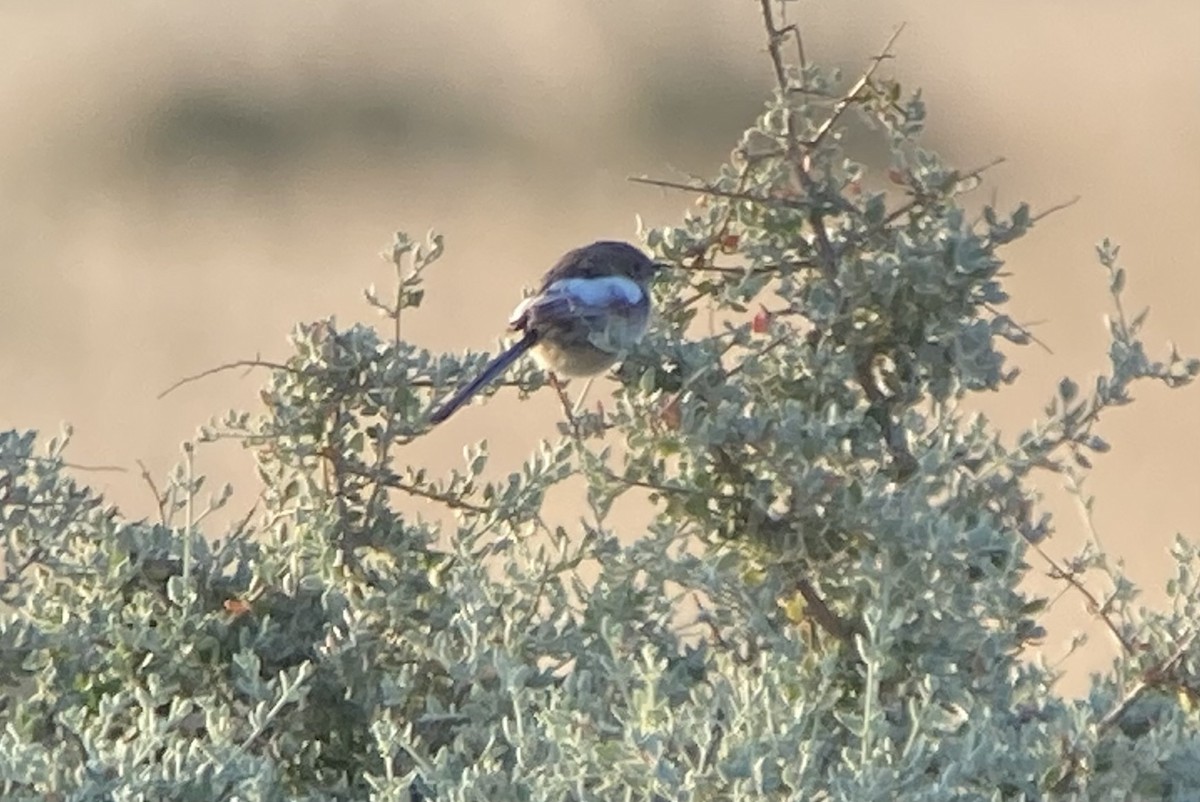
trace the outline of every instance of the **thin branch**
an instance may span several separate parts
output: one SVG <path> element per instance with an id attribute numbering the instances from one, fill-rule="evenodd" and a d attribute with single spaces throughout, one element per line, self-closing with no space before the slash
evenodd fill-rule
<path id="1" fill-rule="evenodd" d="M 1011 321 L 1014 326 L 1023 334 L 1049 354 L 1054 355 L 1053 350 L 1042 340 L 1032 333 L 1028 326 L 1015 321 Z M 1003 314 L 993 304 L 986 302 L 980 305 L 997 316 Z"/>
<path id="2" fill-rule="evenodd" d="M 34 455 L 17 456 L 17 459 L 23 460 L 29 462 L 41 463 L 60 466 L 69 469 L 90 472 L 128 472 L 127 468 L 121 466 L 109 465 L 87 465 L 63 461 L 56 457 L 46 457 Z"/>
<path id="3" fill-rule="evenodd" d="M 752 359 L 760 358 L 786 343 L 795 341 L 797 333 L 789 327 L 783 334 L 761 347 L 748 353 L 746 358 L 726 371 L 723 378 L 725 382 L 745 369 Z M 731 341 L 729 348 L 725 348 L 726 352 L 733 346 Z"/>
<path id="4" fill-rule="evenodd" d="M 892 58 L 891 49 L 905 28 L 905 24 L 901 23 L 893 32 L 886 42 L 882 50 L 871 59 L 871 64 L 851 88 L 835 105 L 831 113 L 819 127 L 814 135 L 805 145 L 810 148 L 815 148 L 820 144 L 847 109 L 851 105 L 859 99 L 859 93 L 868 86 L 872 78 L 884 61 Z"/>
<path id="5" fill-rule="evenodd" d="M 141 470 L 141 477 L 148 486 L 155 500 L 155 505 L 158 510 L 160 523 L 165 526 L 167 522 L 165 507 L 166 507 L 166 496 L 160 492 L 147 467 L 140 459 L 137 463 Z"/>
<path id="6" fill-rule="evenodd" d="M 259 494 L 244 516 L 239 521 L 228 537 L 239 537 L 244 534 L 260 504 L 263 500 L 265 495 L 265 490 L 260 490 Z"/>
<path id="7" fill-rule="evenodd" d="M 694 623 L 707 627 L 711 640 L 721 649 L 730 655 L 733 660 L 742 665 L 749 665 L 753 663 L 758 650 L 756 644 L 750 641 L 746 642 L 747 655 L 743 656 L 735 644 L 730 643 L 721 631 L 715 618 L 704 605 L 699 593 L 691 591 L 692 598 L 697 610 L 697 615 Z"/>
<path id="8" fill-rule="evenodd" d="M 1134 645 L 1127 640 L 1118 627 L 1108 614 L 1106 605 L 1102 605 L 1096 597 L 1083 583 L 1079 581 L 1077 572 L 1065 569 L 1038 544 L 1034 544 L 1034 548 L 1051 567 L 1048 576 L 1053 579 L 1057 579 L 1065 581 L 1085 598 L 1090 611 L 1102 621 L 1120 644 L 1127 655 L 1132 655 L 1136 653 Z"/>
<path id="9" fill-rule="evenodd" d="M 1030 222 L 1034 223 L 1038 222 L 1052 214 L 1070 207 L 1081 201 L 1081 195 L 1076 195 L 1070 199 L 1052 206 L 1035 215 L 1030 218 Z"/>
<path id="10" fill-rule="evenodd" d="M 1120 719 L 1146 690 L 1162 684 L 1166 677 L 1183 658 L 1191 647 L 1196 635 L 1194 631 L 1181 640 L 1174 651 L 1163 661 L 1145 672 L 1144 676 L 1128 691 L 1118 704 L 1097 723 L 1097 730 L 1102 733 L 1114 726 Z"/>
<path id="11" fill-rule="evenodd" d="M 828 233 L 824 225 L 824 215 L 815 204 L 808 213 L 808 221 L 813 228 L 819 259 L 818 265 L 827 280 L 836 285 L 838 255 L 829 238 Z M 808 195 L 813 198 L 816 184 L 805 167 L 801 167 L 797 174 Z"/>
<path id="12" fill-rule="evenodd" d="M 636 176 L 630 176 L 626 179 L 631 182 L 672 189 L 709 195 L 735 200 L 739 200 L 771 206 L 778 206 L 795 209 L 803 207 L 800 203 L 780 198 L 763 197 L 740 191 L 723 190 L 704 184 L 692 184 L 667 180 Z"/>
<path id="13" fill-rule="evenodd" d="M 802 74 L 808 65 L 807 57 L 805 51 L 802 36 L 799 27 L 796 23 L 787 23 L 784 27 L 780 29 L 780 34 L 792 34 L 795 40 L 797 52 L 796 56 L 797 62 Z M 787 14 L 787 4 L 781 1 L 780 6 L 780 15 L 781 21 L 786 22 Z"/>
<path id="14" fill-rule="evenodd" d="M 807 610 L 813 620 L 830 634 L 839 640 L 849 643 L 855 633 L 854 627 L 839 617 L 831 610 L 808 580 L 803 577 L 799 577 L 795 579 L 796 588 L 804 598 Z"/>
<path id="15" fill-rule="evenodd" d="M 551 372 L 548 377 L 548 383 L 557 395 L 563 410 L 564 415 L 570 427 L 575 441 L 582 449 L 583 437 L 580 425 L 572 404 L 564 386 L 555 373 Z"/>
<path id="16" fill-rule="evenodd" d="M 968 172 L 953 171 L 941 189 L 947 191 L 957 184 L 968 178 L 977 178 L 990 169 L 1005 162 L 1006 157 L 997 157 L 987 163 Z M 925 197 L 914 197 L 888 214 L 884 219 L 884 226 L 889 225 L 925 201 Z"/>
<path id="17" fill-rule="evenodd" d="M 379 477 L 378 482 L 413 496 L 440 503 L 450 508 L 482 515 L 493 513 L 491 508 L 467 502 L 456 496 L 439 493 L 403 482 L 396 475 Z"/>
<path id="18" fill-rule="evenodd" d="M 129 473 L 128 468 L 114 465 L 86 465 L 68 462 L 61 463 L 64 468 L 87 472 L 112 472 Z"/>
<path id="19" fill-rule="evenodd" d="M 789 29 L 798 33 L 794 26 L 788 26 L 782 29 L 776 28 L 770 0 L 760 0 L 761 11 L 768 36 L 768 50 L 770 54 L 777 84 L 781 92 L 787 92 L 788 88 L 785 63 L 780 48 L 781 43 L 788 33 Z"/>
<path id="20" fill-rule="evenodd" d="M 654 483 L 649 481 L 633 479 L 619 474 L 606 467 L 601 467 L 610 480 L 623 484 L 629 487 L 635 487 L 664 495 L 685 496 L 695 496 L 700 495 L 701 491 L 688 487 L 674 486 Z"/>
<path id="21" fill-rule="evenodd" d="M 244 368 L 248 370 L 255 368 L 267 368 L 278 370 L 287 371 L 297 375 L 303 375 L 303 371 L 284 364 L 270 362 L 258 359 L 252 360 L 240 360 L 220 365 L 180 379 L 158 394 L 156 399 L 161 399 L 183 386 L 220 373 L 240 368 Z"/>
<path id="22" fill-rule="evenodd" d="M 1142 696 L 1147 690 L 1161 685 L 1168 674 L 1174 670 L 1192 646 L 1197 633 L 1193 631 L 1180 640 L 1176 648 L 1165 660 L 1145 671 L 1142 677 L 1133 685 L 1110 711 L 1104 715 L 1096 725 L 1097 733 L 1103 735 L 1119 723 L 1122 718 Z M 1079 756 L 1072 752 L 1066 756 L 1067 765 L 1061 777 L 1050 787 L 1054 793 L 1063 793 L 1070 788 L 1081 766 Z"/>

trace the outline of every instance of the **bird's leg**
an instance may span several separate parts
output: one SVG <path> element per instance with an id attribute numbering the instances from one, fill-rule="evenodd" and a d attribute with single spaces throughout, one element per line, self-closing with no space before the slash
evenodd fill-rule
<path id="1" fill-rule="evenodd" d="M 555 391 L 559 399 L 568 422 L 575 435 L 577 439 L 580 435 L 580 430 L 574 409 L 566 392 L 565 385 L 558 377 L 556 373 L 552 371 L 548 373 L 548 383 Z"/>
<path id="2" fill-rule="evenodd" d="M 595 377 L 588 377 L 578 398 L 573 408 L 574 414 L 578 415 L 584 409 L 584 403 Z"/>
<path id="3" fill-rule="evenodd" d="M 548 382 L 556 392 L 564 408 L 573 416 L 578 416 L 583 409 L 585 400 L 594 380 L 594 377 L 588 377 L 579 398 L 572 404 L 566 393 L 567 383 L 559 379 L 556 373 L 551 371 L 548 375 Z"/>
<path id="4" fill-rule="evenodd" d="M 555 372 L 552 371 L 548 373 L 548 383 L 556 393 L 568 417 L 573 417 L 574 413 L 574 409 L 572 404 L 566 391 L 566 383 L 561 380 Z"/>

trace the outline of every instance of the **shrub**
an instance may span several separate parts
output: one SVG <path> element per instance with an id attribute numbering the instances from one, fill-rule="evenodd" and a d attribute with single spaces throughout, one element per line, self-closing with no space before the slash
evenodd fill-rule
<path id="1" fill-rule="evenodd" d="M 918 143 L 926 112 L 920 97 L 877 75 L 887 50 L 854 82 L 808 62 L 763 3 L 777 90 L 712 181 L 660 182 L 701 195 L 680 226 L 643 232 L 647 246 L 674 267 L 656 289 L 657 323 L 643 348 L 624 362 L 613 397 L 600 411 L 565 411 L 559 438 L 539 445 L 516 474 L 488 481 L 484 446 L 468 450 L 464 467 L 440 478 L 404 459 L 438 396 L 481 365 L 485 355 L 439 356 L 401 338 L 400 320 L 421 305 L 424 275 L 444 252 L 442 240 L 395 239 L 395 292 L 367 297 L 392 323 L 390 334 L 323 321 L 297 328 L 290 358 L 272 368 L 258 413 L 234 413 L 202 429 L 199 441 L 238 437 L 255 455 L 261 480 L 256 513 L 220 532 L 208 523 L 229 489 L 204 502 L 191 447 L 160 495 L 160 521 L 131 521 L 67 475 L 63 437 L 39 446 L 33 432 L 0 435 L 0 532 L 5 540 L 0 777 L 5 799 L 756 800 L 1195 798 L 1200 795 L 1195 626 L 1199 601 L 1195 545 L 1178 541 L 1170 611 L 1134 609 L 1135 588 L 1095 549 L 1060 563 L 1040 549 L 1051 522 L 1039 512 L 1032 477 L 1047 470 L 1078 483 L 1105 444 L 1095 430 L 1106 409 L 1127 403 L 1138 380 L 1183 386 L 1200 371 L 1197 360 L 1150 358 L 1120 301 L 1126 277 L 1111 243 L 1097 249 L 1112 295 L 1110 368 L 1086 389 L 1064 378 L 1040 422 L 1006 446 L 988 419 L 965 412 L 973 395 L 999 390 L 1016 376 L 1001 347 L 1029 345 L 1032 335 L 1006 315 L 999 251 L 1040 221 L 1026 205 L 970 220 L 959 201 L 987 169 L 955 170 Z M 1029 560 L 1046 560 L 1061 582 L 1087 595 L 1124 650 L 1083 700 L 1063 697 L 1037 656 L 1044 602 L 1021 589 Z M 883 182 L 848 152 L 842 136 L 853 120 L 866 123 L 892 154 Z M 541 513 L 548 490 L 568 483 L 585 511 L 576 526 L 551 526 Z M 617 533 L 611 506 L 624 493 L 636 494 L 653 516 L 645 531 Z M 454 514 L 449 527 L 400 510 L 409 496 Z M 525 393 L 541 387 L 545 377 L 526 364 L 510 380 Z M 1115 592 L 1098 600 L 1086 581 L 1097 570 L 1115 578 Z"/>

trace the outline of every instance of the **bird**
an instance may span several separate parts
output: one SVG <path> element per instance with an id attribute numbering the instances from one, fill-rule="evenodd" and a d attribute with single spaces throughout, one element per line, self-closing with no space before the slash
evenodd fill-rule
<path id="1" fill-rule="evenodd" d="M 476 378 L 461 388 L 429 417 L 433 426 L 444 421 L 528 351 L 542 367 L 557 376 L 590 376 L 606 370 L 641 339 L 647 328 L 650 312 L 649 284 L 660 266 L 633 245 L 619 241 L 598 241 L 566 252 L 544 276 L 536 293 L 519 302 L 509 318 L 509 331 L 519 332 L 521 337 L 489 362 Z"/>

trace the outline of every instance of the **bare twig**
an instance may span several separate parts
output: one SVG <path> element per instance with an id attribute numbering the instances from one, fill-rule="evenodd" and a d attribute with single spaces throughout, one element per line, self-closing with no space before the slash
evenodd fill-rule
<path id="1" fill-rule="evenodd" d="M 239 521 L 232 531 L 229 537 L 237 537 L 243 535 L 263 499 L 265 491 L 260 491 L 254 502 L 249 508 L 246 513 Z"/>
<path id="2" fill-rule="evenodd" d="M 1077 195 L 1068 200 L 1054 205 L 1029 218 L 1032 224 L 1038 222 L 1052 214 L 1070 207 L 1081 201 L 1081 195 Z"/>
<path id="3" fill-rule="evenodd" d="M 128 472 L 127 468 L 121 466 L 111 465 L 87 465 L 63 461 L 55 457 L 46 457 L 34 455 L 18 456 L 17 458 L 28 462 L 32 462 L 58 465 L 64 468 L 88 472 Z"/>
<path id="4" fill-rule="evenodd" d="M 772 0 L 760 0 L 760 8 L 768 35 L 768 47 L 778 87 L 785 93 L 788 89 L 785 62 L 781 52 L 781 44 L 789 32 L 794 32 L 799 40 L 798 30 L 793 26 L 787 26 L 781 29 L 776 27 L 771 6 Z"/>
<path id="5" fill-rule="evenodd" d="M 1079 580 L 1077 572 L 1064 568 L 1039 545 L 1034 544 L 1034 548 L 1050 566 L 1049 578 L 1065 581 L 1085 598 L 1090 611 L 1101 620 L 1120 644 L 1127 655 L 1132 655 L 1136 653 L 1135 645 L 1130 643 L 1121 632 L 1115 621 L 1108 615 L 1108 609 L 1106 604 L 1102 604 L 1090 590 Z"/>
<path id="6" fill-rule="evenodd" d="M 141 477 L 148 486 L 155 500 L 155 506 L 159 513 L 159 519 L 161 524 L 165 526 L 167 522 L 166 513 L 166 495 L 160 492 L 147 467 L 140 459 L 136 462 L 141 470 Z"/>
<path id="7" fill-rule="evenodd" d="M 735 200 L 739 200 L 771 206 L 777 206 L 789 208 L 800 208 L 800 203 L 782 198 L 774 198 L 755 195 L 741 191 L 722 190 L 705 184 L 693 184 L 646 177 L 630 176 L 626 179 L 631 182 L 690 192 L 692 192 Z"/>
<path id="8" fill-rule="evenodd" d="M 804 144 L 810 148 L 814 148 L 820 144 L 850 105 L 857 101 L 861 92 L 870 84 L 871 79 L 884 61 L 892 58 L 891 49 L 905 28 L 905 24 L 901 24 L 893 32 L 886 42 L 882 50 L 872 58 L 870 66 L 862 74 L 853 86 L 842 97 L 835 105 L 831 113 L 819 127 L 812 138 Z"/>
<path id="9" fill-rule="evenodd" d="M 258 359 L 252 360 L 239 360 L 217 366 L 183 378 L 177 381 L 158 394 L 157 398 L 161 399 L 183 386 L 222 372 L 242 368 L 249 370 L 255 368 L 267 368 L 278 370 L 287 371 L 297 375 L 302 375 L 303 371 L 284 364 L 270 362 Z"/>
<path id="10" fill-rule="evenodd" d="M 1032 333 L 1028 326 L 1015 321 L 1011 321 L 1013 325 L 1023 334 L 1049 354 L 1054 355 L 1053 350 L 1042 340 Z M 998 315 L 1002 314 L 993 304 L 984 302 L 981 306 L 994 314 Z"/>

